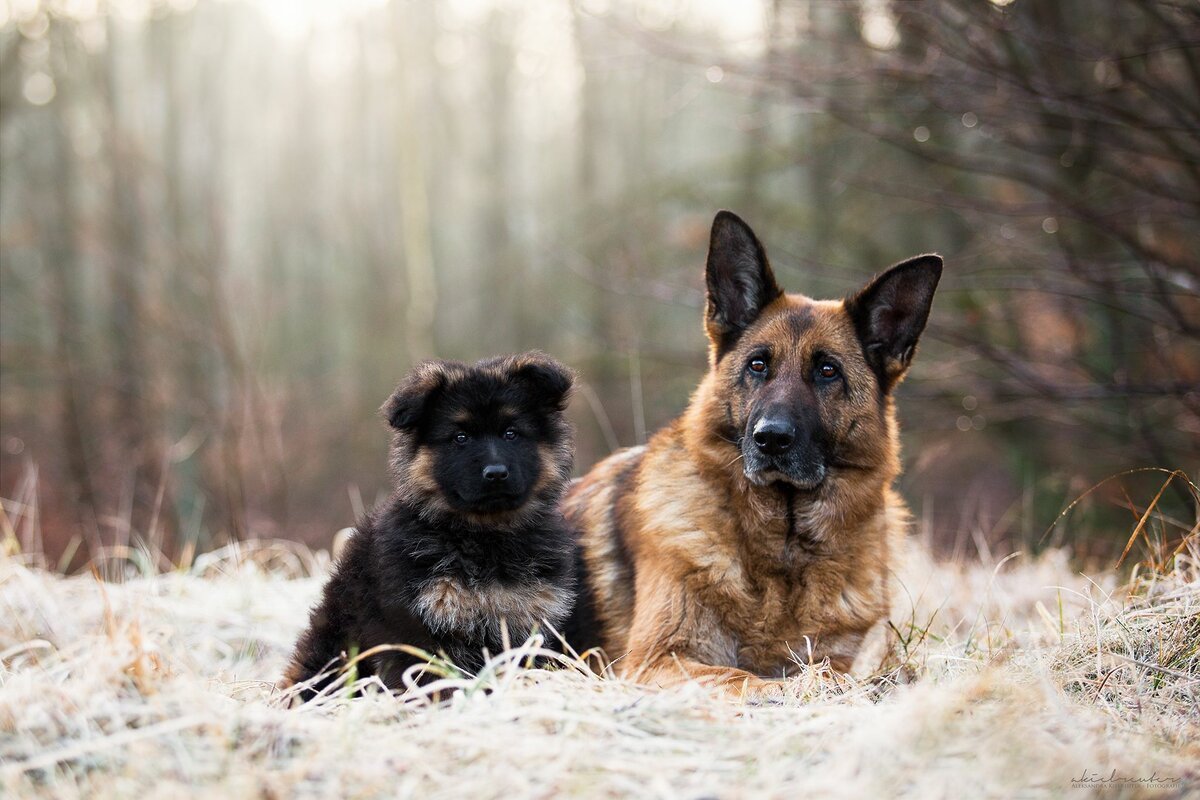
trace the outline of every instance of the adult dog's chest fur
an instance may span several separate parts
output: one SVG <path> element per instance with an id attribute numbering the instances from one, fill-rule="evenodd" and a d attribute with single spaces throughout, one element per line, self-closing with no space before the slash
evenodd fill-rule
<path id="1" fill-rule="evenodd" d="M 755 558 L 743 563 L 746 579 L 738 589 L 742 596 L 720 620 L 730 636 L 736 658 L 730 665 L 767 677 L 779 677 L 794 669 L 797 663 L 816 663 L 828 658 L 835 669 L 848 670 L 867 630 L 887 612 L 886 578 L 883 571 L 861 566 L 837 553 L 787 542 L 776 566 Z M 707 590 L 717 604 L 730 593 L 727 588 L 711 581 Z"/>
<path id="2" fill-rule="evenodd" d="M 709 664 L 740 668 L 762 676 L 777 677 L 795 669 L 796 661 L 815 663 L 827 658 L 836 669 L 848 670 L 865 632 L 887 612 L 886 559 L 886 524 L 871 518 L 849 529 L 829 530 L 812 507 L 792 514 L 782 508 L 750 514 L 743 504 L 709 502 L 702 514 L 682 515 L 670 520 L 660 516 L 658 541 L 673 555 L 684 584 L 701 612 L 711 616 L 713 636 L 699 644 Z"/>

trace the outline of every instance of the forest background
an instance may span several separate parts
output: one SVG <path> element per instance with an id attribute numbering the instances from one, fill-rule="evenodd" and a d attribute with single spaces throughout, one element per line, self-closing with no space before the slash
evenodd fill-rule
<path id="1" fill-rule="evenodd" d="M 410 364 L 429 356 L 470 359 L 537 346 L 577 367 L 583 382 L 570 412 L 578 429 L 578 473 L 615 448 L 638 443 L 679 412 L 705 367 L 702 265 L 712 213 L 730 207 L 756 227 L 786 288 L 819 297 L 840 297 L 889 264 L 919 252 L 939 251 L 948 264 L 916 368 L 898 393 L 907 459 L 902 485 L 920 524 L 946 554 L 987 556 L 1064 544 L 1082 561 L 1114 557 L 1147 507 L 1164 542 L 1193 529 L 1197 508 L 1184 483 L 1152 470 L 1200 470 L 1200 5 L 1179 0 L 737 2 L 650 0 L 519 3 L 502 0 L 285 0 L 183 1 L 7 0 L 0 4 L 0 472 L 5 534 L 66 571 L 132 543 L 174 562 L 238 539 L 286 538 L 321 547 L 386 489 L 387 430 L 375 411 Z"/>

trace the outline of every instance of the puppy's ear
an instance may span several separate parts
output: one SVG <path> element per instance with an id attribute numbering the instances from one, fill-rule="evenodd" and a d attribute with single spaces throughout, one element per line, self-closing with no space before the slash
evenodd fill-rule
<path id="1" fill-rule="evenodd" d="M 758 317 L 762 309 L 782 294 L 768 262 L 764 248 L 748 225 L 732 212 L 721 210 L 713 221 L 706 270 L 707 295 L 706 304 L 706 330 L 718 360 L 735 345 L 742 332 Z"/>
<path id="2" fill-rule="evenodd" d="M 420 425 L 427 407 L 434 395 L 446 385 L 452 365 L 447 362 L 435 360 L 428 360 L 420 363 L 407 374 L 381 409 L 382 413 L 392 427 L 398 430 L 412 430 Z"/>
<path id="3" fill-rule="evenodd" d="M 938 255 L 922 255 L 897 264 L 876 278 L 845 303 L 853 322 L 868 362 L 877 375 L 884 392 L 890 391 L 899 381 L 911 362 L 920 336 L 926 324 L 934 294 L 942 272 L 943 262 Z"/>
<path id="4" fill-rule="evenodd" d="M 575 375 L 571 369 L 541 351 L 531 351 L 514 357 L 510 365 L 511 373 L 515 379 L 526 384 L 534 398 L 548 408 L 555 410 L 564 410 L 568 404 L 570 393 L 574 385 Z"/>

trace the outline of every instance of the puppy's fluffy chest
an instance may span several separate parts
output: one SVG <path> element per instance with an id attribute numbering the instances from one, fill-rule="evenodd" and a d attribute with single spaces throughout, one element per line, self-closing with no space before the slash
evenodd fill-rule
<path id="1" fill-rule="evenodd" d="M 548 624 L 558 626 L 570 610 L 571 595 L 547 581 L 533 580 L 510 584 L 495 580 L 474 583 L 463 576 L 443 575 L 427 579 L 417 590 L 412 606 L 423 622 L 436 634 L 457 634 L 500 636 L 502 623 L 506 627 L 512 644 L 519 644 L 536 627 Z"/>
<path id="2" fill-rule="evenodd" d="M 396 565 L 396 579 L 391 585 L 405 586 L 405 605 L 434 636 L 476 642 L 495 648 L 503 643 L 505 630 L 509 644 L 521 644 L 536 627 L 545 631 L 547 624 L 558 628 L 569 613 L 574 599 L 573 581 L 569 577 L 569 538 L 555 527 L 533 531 L 476 531 L 425 527 L 409 530 L 397 544 L 397 553 L 385 551 L 385 558 Z"/>

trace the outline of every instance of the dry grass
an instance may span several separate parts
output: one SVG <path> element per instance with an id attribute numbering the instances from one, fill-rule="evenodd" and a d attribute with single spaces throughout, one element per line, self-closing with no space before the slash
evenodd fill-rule
<path id="1" fill-rule="evenodd" d="M 210 554 L 188 571 L 101 583 L 90 577 L 62 578 L 9 557 L 0 563 L 0 795 L 16 797 L 328 796 L 513 797 L 517 796 L 796 797 L 814 793 L 838 797 L 1086 796 L 1071 781 L 1084 775 L 1180 779 L 1155 786 L 1128 783 L 1101 790 L 1115 796 L 1179 797 L 1200 790 L 1200 583 L 1195 552 L 1182 553 L 1167 575 L 1144 575 L 1121 587 L 1113 574 L 1091 579 L 1071 572 L 1062 553 L 983 566 L 934 563 L 917 550 L 904 571 L 891 630 L 880 634 L 861 663 L 862 681 L 834 681 L 814 667 L 793 681 L 794 699 L 780 706 L 747 706 L 715 698 L 698 687 L 656 692 L 575 669 L 524 670 L 513 667 L 520 655 L 501 656 L 483 676 L 444 683 L 459 690 L 446 702 L 372 694 L 354 701 L 340 695 L 291 711 L 273 686 L 326 569 L 323 561 L 283 547 Z"/>

